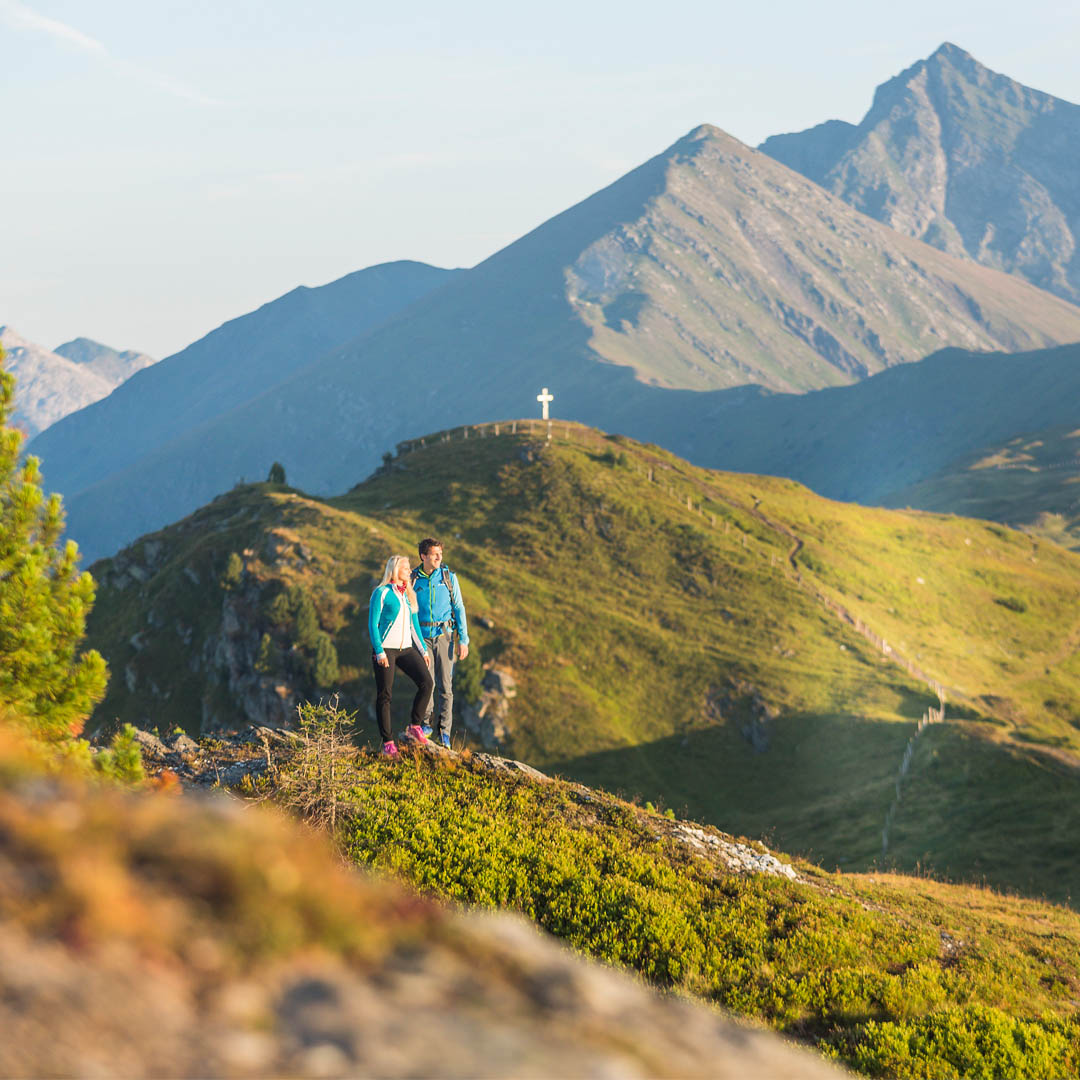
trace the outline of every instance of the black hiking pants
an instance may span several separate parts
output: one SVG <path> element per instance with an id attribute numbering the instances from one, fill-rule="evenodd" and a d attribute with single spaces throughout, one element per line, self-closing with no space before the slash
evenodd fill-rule
<path id="1" fill-rule="evenodd" d="M 418 687 L 412 704 L 411 723 L 423 725 L 431 700 L 434 684 L 433 677 L 425 660 L 414 645 L 406 649 L 385 648 L 388 666 L 381 667 L 373 653 L 372 660 L 377 689 L 376 702 L 376 713 L 380 735 L 384 742 L 392 740 L 391 715 L 392 688 L 396 669 L 400 668 Z"/>

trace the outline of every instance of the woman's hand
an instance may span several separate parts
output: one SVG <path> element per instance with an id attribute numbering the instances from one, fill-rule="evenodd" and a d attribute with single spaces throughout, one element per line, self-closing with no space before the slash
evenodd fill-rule
<path id="1" fill-rule="evenodd" d="M 389 666 L 388 658 L 385 653 L 378 653 L 376 656 L 376 663 L 380 666 L 384 668 Z"/>

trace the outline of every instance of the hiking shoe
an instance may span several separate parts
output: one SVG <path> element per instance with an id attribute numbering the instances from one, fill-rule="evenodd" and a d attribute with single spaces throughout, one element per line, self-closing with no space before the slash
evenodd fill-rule
<path id="1" fill-rule="evenodd" d="M 426 744 L 428 740 L 424 733 L 424 729 L 420 725 L 412 724 L 406 728 L 405 733 L 406 737 L 421 744 Z"/>
<path id="2" fill-rule="evenodd" d="M 420 729 L 423 734 L 425 738 L 430 738 L 433 732 L 433 730 L 431 726 L 427 724 L 423 724 Z"/>
<path id="3" fill-rule="evenodd" d="M 382 748 L 382 755 L 392 759 L 397 759 L 400 755 L 397 746 L 393 740 L 385 741 Z"/>
<path id="4" fill-rule="evenodd" d="M 440 737 L 441 743 L 444 748 L 449 749 L 451 748 L 451 740 L 449 734 L 443 733 Z"/>

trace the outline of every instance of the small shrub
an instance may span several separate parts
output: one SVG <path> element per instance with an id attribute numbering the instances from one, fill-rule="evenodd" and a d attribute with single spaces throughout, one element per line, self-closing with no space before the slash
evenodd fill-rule
<path id="1" fill-rule="evenodd" d="M 242 580 L 244 568 L 242 559 L 236 552 L 232 552 L 229 556 L 222 579 L 222 587 L 227 590 L 235 589 Z"/>
<path id="2" fill-rule="evenodd" d="M 262 674 L 268 674 L 278 671 L 281 666 L 281 654 L 280 650 L 269 633 L 264 633 L 260 641 L 259 649 L 254 666 L 256 671 Z"/>
<path id="3" fill-rule="evenodd" d="M 274 462 L 270 468 L 268 476 L 268 482 L 275 484 L 282 485 L 286 484 L 286 473 L 283 465 L 278 462 Z"/>
<path id="4" fill-rule="evenodd" d="M 329 635 L 322 631 L 318 631 L 316 638 L 313 677 L 316 685 L 321 688 L 329 688 L 337 682 L 340 674 L 338 654 L 334 645 Z"/>
<path id="5" fill-rule="evenodd" d="M 994 603 L 1016 613 L 1023 613 L 1027 611 L 1027 606 L 1025 602 L 1018 598 L 1006 596 L 1007 597 L 994 597 Z"/>
<path id="6" fill-rule="evenodd" d="M 135 730 L 131 724 L 125 724 L 123 728 L 114 735 L 109 748 L 100 751 L 93 759 L 94 768 L 101 776 L 120 783 L 134 785 L 143 783 L 146 778 L 139 746 L 135 737 Z"/>

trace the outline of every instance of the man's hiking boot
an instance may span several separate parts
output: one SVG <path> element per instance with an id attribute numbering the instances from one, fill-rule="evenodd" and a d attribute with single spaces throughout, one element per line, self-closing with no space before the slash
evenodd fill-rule
<path id="1" fill-rule="evenodd" d="M 432 737 L 433 730 L 431 726 L 427 724 L 423 724 L 420 729 L 426 739 Z"/>
<path id="2" fill-rule="evenodd" d="M 393 739 L 388 741 L 384 742 L 382 749 L 382 755 L 392 759 L 396 759 L 400 757 L 398 749 Z"/>
<path id="3" fill-rule="evenodd" d="M 447 749 L 451 749 L 451 740 L 449 734 L 445 733 L 441 733 L 440 739 L 442 746 Z"/>
<path id="4" fill-rule="evenodd" d="M 422 745 L 427 743 L 427 737 L 425 736 L 423 728 L 420 725 L 412 724 L 405 729 L 405 736 L 410 739 Z"/>

